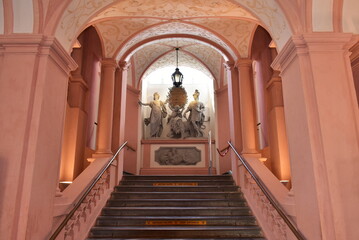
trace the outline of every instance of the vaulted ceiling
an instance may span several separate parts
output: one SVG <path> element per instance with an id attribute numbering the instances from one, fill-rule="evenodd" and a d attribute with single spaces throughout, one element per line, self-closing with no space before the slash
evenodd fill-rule
<path id="1" fill-rule="evenodd" d="M 104 57 L 122 60 L 131 61 L 135 70 L 135 76 L 136 82 L 156 69 L 175 64 L 175 48 L 180 48 L 179 60 L 180 66 L 188 66 L 198 69 L 216 79 L 220 79 L 220 65 L 223 61 L 249 57 L 252 37 L 257 26 L 260 25 L 260 21 L 252 14 L 234 1 L 227 0 L 124 0 L 122 1 L 115 1 L 93 14 L 86 26 L 93 25 L 97 30 L 103 43 Z M 85 12 L 84 6 L 77 6 L 79 12 Z M 87 8 L 93 8 L 94 1 L 89 1 Z"/>

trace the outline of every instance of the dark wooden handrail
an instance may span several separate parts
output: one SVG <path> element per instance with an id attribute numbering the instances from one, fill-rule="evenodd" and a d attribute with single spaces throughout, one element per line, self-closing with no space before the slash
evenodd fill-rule
<path id="1" fill-rule="evenodd" d="M 238 153 L 235 148 L 229 140 L 228 143 L 229 145 L 241 162 L 242 164 L 262 191 L 263 193 L 267 198 L 271 204 L 282 218 L 287 225 L 296 237 L 299 240 L 307 240 L 304 236 L 287 215 L 278 202 L 272 195 L 268 189 L 258 175 L 248 163 L 247 160 Z"/>
<path id="2" fill-rule="evenodd" d="M 96 184 L 101 178 L 102 176 L 111 165 L 114 161 L 122 149 L 127 145 L 127 147 L 132 150 L 135 151 L 134 149 L 128 146 L 127 141 L 122 144 L 114 155 L 109 161 L 103 169 L 102 169 L 94 180 L 81 197 L 73 208 L 66 217 L 57 228 L 54 232 L 49 239 L 50 240 L 55 240 L 56 238 L 69 221 L 80 206 L 84 200 L 88 195 Z"/>

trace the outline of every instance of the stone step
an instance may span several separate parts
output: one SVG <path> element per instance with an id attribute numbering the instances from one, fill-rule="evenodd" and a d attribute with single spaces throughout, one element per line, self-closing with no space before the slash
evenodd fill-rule
<path id="1" fill-rule="evenodd" d="M 113 216 L 159 216 L 214 216 L 219 215 L 223 216 L 244 215 L 252 215 L 251 210 L 247 207 L 159 207 L 104 207 L 102 211 L 102 215 Z"/>
<path id="2" fill-rule="evenodd" d="M 160 224 L 165 225 L 198 225 L 197 222 L 200 221 L 205 221 L 205 226 L 253 226 L 257 225 L 255 217 L 251 216 L 191 216 L 190 218 L 187 216 L 100 216 L 96 222 L 96 226 L 140 226 Z M 191 223 L 192 220 L 195 223 Z"/>
<path id="3" fill-rule="evenodd" d="M 122 226 L 118 227 L 93 227 L 88 237 L 107 237 L 118 238 L 116 237 L 125 238 L 131 237 L 142 238 L 149 238 L 153 237 L 158 238 L 164 237 L 167 238 L 171 235 L 171 238 L 198 238 L 196 237 L 205 238 L 240 238 L 244 237 L 249 238 L 259 238 L 263 237 L 262 233 L 259 227 L 253 226 L 174 226 L 176 227 L 170 226 L 171 227 L 163 226 L 156 227 L 150 226 L 151 227 L 143 226 L 139 227 L 129 226 Z"/>
<path id="4" fill-rule="evenodd" d="M 149 240 L 147 239 L 156 240 L 176 240 L 174 239 L 183 240 L 214 240 L 218 239 L 223 240 L 238 240 L 239 238 L 184 238 L 180 237 L 162 238 L 151 237 L 141 238 L 136 238 L 138 237 L 130 238 L 124 238 L 120 237 L 112 238 L 95 237 L 97 238 L 92 237 L 87 239 L 88 240 L 114 240 L 112 239 L 121 240 Z M 241 238 L 239 239 L 242 240 L 267 240 L 264 238 Z"/>
<path id="5" fill-rule="evenodd" d="M 204 180 L 214 181 L 221 180 L 233 180 L 231 175 L 215 175 L 211 176 L 205 175 L 163 175 L 156 176 L 150 175 L 125 175 L 127 176 L 123 176 L 122 181 L 131 180 L 170 180 L 168 181 L 175 180 L 191 180 L 189 181 Z"/>
<path id="6" fill-rule="evenodd" d="M 180 180 L 170 180 L 170 181 L 165 179 L 157 180 L 143 180 L 139 179 L 137 180 L 125 180 L 121 182 L 121 185 L 142 186 L 166 185 L 189 185 L 208 186 L 212 186 L 223 185 L 234 186 L 234 184 L 233 180 L 218 180 L 214 181 L 208 180 L 195 180 L 195 181 L 191 179 Z"/>
<path id="7" fill-rule="evenodd" d="M 130 199 L 132 200 L 124 199 L 113 199 L 107 201 L 107 206 L 118 207 L 152 207 L 156 206 L 159 207 L 163 206 L 172 207 L 178 206 L 179 207 L 189 207 L 193 206 L 204 207 L 234 207 L 247 206 L 246 200 L 242 199 L 229 200 L 225 199 Z"/>
<path id="8" fill-rule="evenodd" d="M 115 189 L 116 192 L 224 192 L 237 191 L 238 187 L 236 186 L 128 186 L 122 185 L 120 186 L 116 186 Z"/>
<path id="9" fill-rule="evenodd" d="M 240 192 L 113 192 L 111 196 L 111 199 L 182 199 L 180 198 L 187 199 L 244 199 L 243 194 Z"/>

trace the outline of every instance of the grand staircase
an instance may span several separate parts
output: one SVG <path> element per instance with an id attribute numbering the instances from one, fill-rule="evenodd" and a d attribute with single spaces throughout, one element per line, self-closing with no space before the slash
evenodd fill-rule
<path id="1" fill-rule="evenodd" d="M 256 220 L 237 186 L 235 186 L 231 176 L 125 176 L 113 193 L 107 204 L 103 209 L 94 226 L 89 233 L 88 240 L 132 239 L 230 239 L 265 240 Z"/>

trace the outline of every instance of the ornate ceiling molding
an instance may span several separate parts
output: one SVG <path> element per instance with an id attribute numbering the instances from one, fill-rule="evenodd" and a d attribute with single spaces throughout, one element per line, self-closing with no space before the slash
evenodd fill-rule
<path id="1" fill-rule="evenodd" d="M 154 38 L 160 39 L 161 36 L 170 35 L 179 35 L 185 33 L 189 33 L 193 35 L 203 39 L 207 39 L 221 47 L 223 49 L 227 51 L 230 56 L 225 56 L 228 58 L 238 59 L 238 53 L 235 52 L 234 47 L 229 45 L 219 37 L 212 32 L 191 24 L 187 23 L 174 21 L 149 28 L 138 34 L 127 42 L 122 46 L 120 47 L 120 51 L 117 56 L 117 59 L 127 58 L 131 55 L 128 51 L 132 48 L 138 43 L 143 42 L 147 39 L 156 39 Z M 130 54 L 129 56 L 125 56 L 125 54 Z"/>
<path id="2" fill-rule="evenodd" d="M 203 26 L 216 32 L 221 35 L 233 45 L 236 49 L 241 57 L 245 58 L 249 56 L 249 49 L 252 35 L 256 28 L 257 24 L 250 22 L 238 19 L 218 18 L 199 18 L 195 19 L 188 20 L 199 25 Z"/>
<path id="3" fill-rule="evenodd" d="M 129 0 L 127 1 L 120 1 L 108 8 L 98 14 L 92 19 L 96 21 L 103 18 L 128 16 L 137 17 L 152 17 L 166 19 L 180 19 L 214 16 L 226 16 L 246 18 L 248 19 L 257 20 L 251 13 L 233 2 L 220 0 L 174 0 L 170 1 L 164 0 Z"/>
<path id="4" fill-rule="evenodd" d="M 121 19 L 112 19 L 94 24 L 99 33 L 102 38 L 104 47 L 104 53 L 105 57 L 114 57 L 114 55 L 119 46 L 125 42 L 130 36 L 152 25 L 157 24 L 161 22 L 161 20 L 145 18 L 125 18 Z"/>
<path id="5" fill-rule="evenodd" d="M 192 56 L 187 54 L 179 54 L 179 63 L 180 63 L 179 67 L 188 67 L 193 68 L 202 72 L 211 78 L 215 78 L 214 77 L 207 67 L 202 64 L 199 60 Z M 175 66 L 176 65 L 175 58 L 176 60 L 175 52 L 173 51 L 165 55 L 156 61 L 146 70 L 141 79 L 145 78 L 151 73 L 158 69 L 171 66 Z M 170 77 L 169 80 L 170 82 Z"/>
<path id="6" fill-rule="evenodd" d="M 259 19 L 260 19 L 264 26 L 268 31 L 275 42 L 279 50 L 281 50 L 287 42 L 290 37 L 293 34 L 289 24 L 283 11 L 275 0 L 231 0 L 234 2 L 238 3 L 246 9 L 250 11 Z"/>

